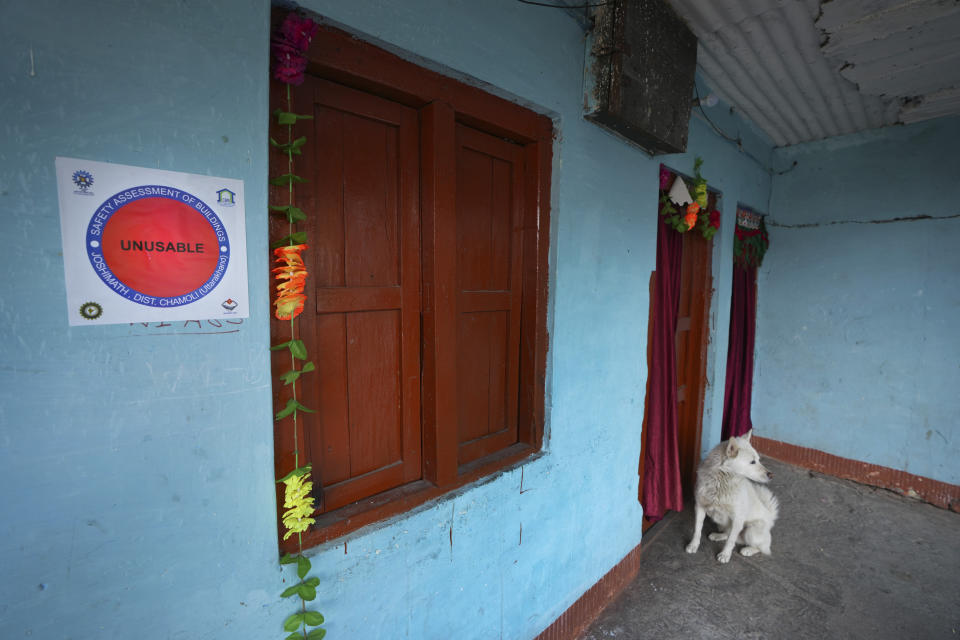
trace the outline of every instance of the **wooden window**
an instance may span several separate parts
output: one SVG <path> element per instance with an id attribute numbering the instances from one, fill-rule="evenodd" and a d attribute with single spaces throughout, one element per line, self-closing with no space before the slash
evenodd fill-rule
<path id="1" fill-rule="evenodd" d="M 459 124 L 456 131 L 457 200 L 455 213 L 457 258 L 456 274 L 450 278 L 456 292 L 457 364 L 456 368 L 459 462 L 470 462 L 517 442 L 517 419 L 522 252 L 522 195 L 513 185 L 523 183 L 522 147 Z"/>
<path id="2" fill-rule="evenodd" d="M 540 448 L 543 430 L 543 384 L 546 348 L 546 265 L 552 124 L 549 119 L 472 87 L 423 69 L 331 28 L 323 28 L 314 40 L 306 82 L 293 90 L 293 111 L 314 116 L 298 122 L 295 136 L 306 135 L 309 141 L 295 168 L 309 182 L 296 187 L 297 204 L 311 216 L 298 227 L 308 233 L 309 303 L 299 319 L 300 336 L 319 367 L 300 379 L 299 396 L 317 413 L 301 415 L 301 458 L 313 464 L 319 523 L 303 537 L 309 546 L 404 510 L 522 459 Z M 293 437 L 288 423 L 275 428 L 277 472 L 292 465 Z M 288 339 L 289 323 L 273 322 L 274 342 Z M 285 86 L 273 86 L 273 108 L 284 106 Z M 286 223 L 272 221 L 271 237 L 287 235 Z M 272 157 L 271 173 L 287 171 L 278 153 Z M 285 404 L 288 387 L 275 387 L 277 406 Z"/>

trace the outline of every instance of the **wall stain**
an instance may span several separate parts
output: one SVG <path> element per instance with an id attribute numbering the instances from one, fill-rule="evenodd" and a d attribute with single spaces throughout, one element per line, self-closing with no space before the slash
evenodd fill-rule
<path id="1" fill-rule="evenodd" d="M 451 519 L 449 529 L 450 558 L 450 561 L 453 562 L 453 525 L 455 514 L 455 504 L 452 500 L 451 505 Z"/>
<path id="2" fill-rule="evenodd" d="M 86 521 L 87 526 L 95 528 L 103 534 L 107 534 L 107 530 L 95 519 L 91 519 Z"/>
<path id="3" fill-rule="evenodd" d="M 521 467 L 521 478 L 520 483 L 519 492 L 521 495 L 527 492 L 533 490 L 531 489 L 525 489 L 523 488 L 524 480 L 524 467 Z"/>

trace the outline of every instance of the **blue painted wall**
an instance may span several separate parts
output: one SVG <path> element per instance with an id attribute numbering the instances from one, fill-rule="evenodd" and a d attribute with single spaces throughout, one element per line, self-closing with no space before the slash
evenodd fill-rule
<path id="1" fill-rule="evenodd" d="M 266 212 L 269 3 L 263 0 L 224 0 L 199 3 L 99 2 L 95 10 L 64 1 L 40 0 L 0 8 L 0 237 L 5 238 L 0 295 L 0 545 L 0 637 L 281 638 L 280 623 L 292 608 L 278 598 L 283 586 L 276 549 L 269 363 Z M 770 194 L 769 143 L 721 107 L 712 113 L 729 131 L 743 129 L 753 160 L 694 117 L 688 154 L 654 159 L 582 119 L 583 34 L 576 22 L 560 11 L 501 1 L 312 2 L 305 5 L 350 29 L 453 73 L 467 75 L 552 116 L 557 123 L 552 198 L 547 423 L 545 453 L 522 469 L 517 468 L 315 550 L 314 565 L 330 638 L 534 638 L 639 542 L 642 512 L 635 497 L 646 377 L 647 282 L 654 265 L 658 166 L 662 162 L 689 174 L 695 154 L 705 158 L 703 173 L 724 195 L 724 221 L 715 249 L 715 282 L 704 449 L 719 439 L 728 317 L 732 220 L 738 199 L 761 207 Z M 59 155 L 244 179 L 252 317 L 230 333 L 211 325 L 67 327 L 53 161 Z"/>
<path id="2" fill-rule="evenodd" d="M 274 637 L 278 617 L 275 525 L 267 515 L 274 509 L 267 315 L 267 255 L 266 228 L 268 4 L 261 1 L 161 3 L 120 0 L 89 5 L 43 0 L 3 3 L 0 13 L 0 231 L 5 246 L 0 255 L 0 487 L 0 638 L 199 638 Z M 57 155 L 242 179 L 245 183 L 251 306 L 265 311 L 230 329 L 210 325 L 68 327 L 54 162 Z"/>
<path id="3" fill-rule="evenodd" d="M 960 119 L 954 118 L 877 131 L 777 150 L 774 161 L 782 167 L 797 161 L 795 169 L 773 179 L 771 247 L 760 273 L 753 418 L 756 427 L 764 436 L 960 485 L 960 337 L 960 215 L 956 192 L 960 177 L 955 151 L 960 141 Z"/>

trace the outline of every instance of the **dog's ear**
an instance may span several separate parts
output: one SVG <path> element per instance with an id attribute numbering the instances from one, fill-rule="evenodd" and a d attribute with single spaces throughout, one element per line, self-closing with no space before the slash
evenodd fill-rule
<path id="1" fill-rule="evenodd" d="M 752 428 L 742 436 L 741 437 L 748 442 L 749 442 L 752 434 Z"/>
<path id="2" fill-rule="evenodd" d="M 726 449 L 726 456 L 729 458 L 733 458 L 737 456 L 739 452 L 739 448 L 735 438 L 731 438 L 728 442 Z"/>

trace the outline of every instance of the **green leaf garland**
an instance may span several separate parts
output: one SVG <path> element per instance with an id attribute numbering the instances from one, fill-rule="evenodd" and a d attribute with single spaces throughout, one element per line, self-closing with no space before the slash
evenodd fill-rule
<path id="1" fill-rule="evenodd" d="M 272 114 L 277 117 L 278 124 L 282 126 L 293 125 L 300 119 L 313 119 L 313 115 L 304 115 L 292 113 L 288 111 L 284 111 L 280 109 L 276 109 Z"/>
<path id="2" fill-rule="evenodd" d="M 269 179 L 270 186 L 286 187 L 287 203 L 268 206 L 270 211 L 285 216 L 288 226 L 288 234 L 270 245 L 282 266 L 273 270 L 281 284 L 277 287 L 276 318 L 290 321 L 290 340 L 271 346 L 270 351 L 290 351 L 290 369 L 278 377 L 291 390 L 286 405 L 274 415 L 278 422 L 288 418 L 292 419 L 294 468 L 276 482 L 284 485 L 283 540 L 296 534 L 297 554 L 284 553 L 279 561 L 281 566 L 294 564 L 299 581 L 281 592 L 281 598 L 297 597 L 300 601 L 300 610 L 284 619 L 283 629 L 289 633 L 287 640 L 318 640 L 326 635 L 323 614 L 306 608 L 306 603 L 316 599 L 320 580 L 316 577 L 307 577 L 312 565 L 303 554 L 302 533 L 315 523 L 310 464 L 299 466 L 298 416 L 301 412 L 315 413 L 298 400 L 297 383 L 302 375 L 315 370 L 314 362 L 309 360 L 305 343 L 297 337 L 296 317 L 304 307 L 304 283 L 309 274 L 300 253 L 306 249 L 307 233 L 294 228 L 295 224 L 308 219 L 307 213 L 294 204 L 294 185 L 305 183 L 306 179 L 294 173 L 294 157 L 301 156 L 307 141 L 307 136 L 294 137 L 293 128 L 299 121 L 312 119 L 313 115 L 300 115 L 292 112 L 291 84 L 301 84 L 306 63 L 304 54 L 318 26 L 311 20 L 291 11 L 273 37 L 271 49 L 274 57 L 273 77 L 286 85 L 286 109 L 276 109 L 273 113 L 278 126 L 286 128 L 286 142 L 270 137 L 269 142 L 272 149 L 286 157 L 287 172 Z"/>

